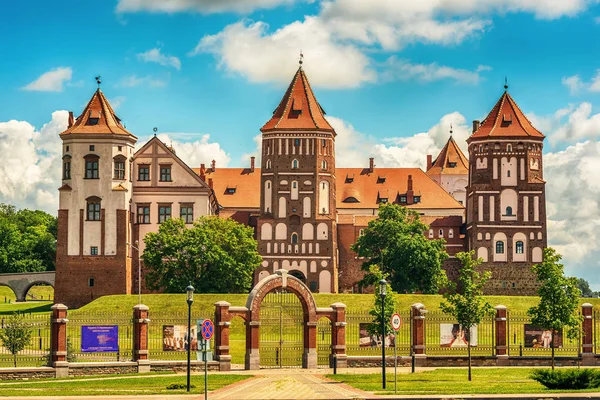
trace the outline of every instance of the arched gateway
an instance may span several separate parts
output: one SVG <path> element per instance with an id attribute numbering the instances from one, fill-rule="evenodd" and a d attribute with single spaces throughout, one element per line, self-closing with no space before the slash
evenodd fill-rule
<path id="1" fill-rule="evenodd" d="M 259 345 L 260 335 L 260 307 L 262 301 L 268 293 L 278 290 L 285 290 L 295 294 L 301 302 L 303 311 L 303 336 L 304 348 L 302 360 L 302 368 L 317 368 L 317 322 L 320 317 L 327 317 L 332 323 L 331 346 L 331 359 L 336 358 L 338 367 L 342 368 L 346 366 L 345 321 L 345 305 L 341 303 L 335 303 L 327 308 L 317 308 L 314 298 L 308 287 L 300 280 L 288 274 L 287 270 L 279 270 L 275 273 L 260 281 L 253 289 L 249 295 L 245 307 L 231 307 L 230 303 L 223 301 L 215 303 L 215 359 L 220 362 L 220 370 L 231 370 L 231 357 L 229 350 L 230 320 L 237 315 L 244 319 L 246 327 L 246 345 L 245 370 L 260 369 Z"/>

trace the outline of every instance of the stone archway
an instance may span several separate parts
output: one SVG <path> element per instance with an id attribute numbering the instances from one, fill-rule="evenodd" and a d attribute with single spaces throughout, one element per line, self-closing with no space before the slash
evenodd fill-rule
<path id="1" fill-rule="evenodd" d="M 231 356 L 229 352 L 229 330 L 231 318 L 239 316 L 245 320 L 246 328 L 246 346 L 245 369 L 252 370 L 260 368 L 259 346 L 260 334 L 260 306 L 262 301 L 267 294 L 278 289 L 284 289 L 296 295 L 302 304 L 304 320 L 304 347 L 302 363 L 303 368 L 317 368 L 317 322 L 320 317 L 328 317 L 332 323 L 332 357 L 336 357 L 338 366 L 342 368 L 346 366 L 345 325 L 345 305 L 341 303 L 336 303 L 327 308 L 317 308 L 313 295 L 307 286 L 300 280 L 288 274 L 287 270 L 282 269 L 260 281 L 249 294 L 245 307 L 231 307 L 230 303 L 223 301 L 215 303 L 215 359 L 220 362 L 220 370 L 231 370 Z"/>

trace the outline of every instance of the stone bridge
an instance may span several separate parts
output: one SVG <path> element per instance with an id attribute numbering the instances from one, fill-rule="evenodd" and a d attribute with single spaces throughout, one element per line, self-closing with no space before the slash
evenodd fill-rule
<path id="1" fill-rule="evenodd" d="M 37 284 L 47 284 L 54 287 L 55 283 L 55 274 L 54 270 L 49 272 L 18 273 L 12 273 L 0 274 L 0 286 L 7 286 L 11 288 L 15 294 L 17 303 L 26 301 L 26 295 L 31 287 Z"/>

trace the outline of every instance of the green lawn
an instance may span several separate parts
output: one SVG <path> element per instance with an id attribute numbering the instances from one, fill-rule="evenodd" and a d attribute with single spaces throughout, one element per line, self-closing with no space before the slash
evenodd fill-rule
<path id="1" fill-rule="evenodd" d="M 167 386 L 174 383 L 186 385 L 186 375 L 160 376 L 154 376 L 150 377 L 139 375 L 132 377 L 126 377 L 104 378 L 95 380 L 89 379 L 78 379 L 38 381 L 19 381 L 18 384 L 6 382 L 0 383 L 0 396 L 51 396 L 55 395 L 68 396 L 87 396 L 130 395 L 179 394 L 187 394 L 186 389 L 166 390 Z M 251 377 L 247 375 L 215 375 L 208 376 L 208 390 L 212 391 Z M 191 384 L 197 386 L 189 393 L 196 394 L 204 393 L 204 375 L 192 375 Z"/>
<path id="2" fill-rule="evenodd" d="M 569 392 L 570 391 L 549 390 L 539 383 L 529 378 L 532 368 L 473 368 L 473 381 L 467 381 L 467 368 L 453 369 L 439 369 L 432 371 L 417 372 L 413 374 L 398 374 L 398 394 L 406 395 L 475 394 L 512 394 Z M 394 394 L 394 378 L 393 369 L 388 369 L 386 391 L 382 390 L 381 374 L 347 374 L 327 375 L 327 378 L 345 383 L 362 390 L 376 392 L 380 394 Z M 582 391 L 594 392 L 598 389 L 591 389 Z"/>

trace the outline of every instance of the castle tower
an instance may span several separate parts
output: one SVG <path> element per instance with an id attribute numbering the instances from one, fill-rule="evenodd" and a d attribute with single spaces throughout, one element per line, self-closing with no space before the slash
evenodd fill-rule
<path id="1" fill-rule="evenodd" d="M 461 204 L 466 205 L 466 188 L 468 181 L 469 162 L 451 135 L 448 141 L 435 160 L 432 161 L 432 155 L 427 155 L 427 161 L 426 174 L 436 182 L 451 195 Z"/>
<path id="2" fill-rule="evenodd" d="M 478 120 L 473 122 L 473 133 L 467 141 L 469 156 L 469 184 L 467 188 L 467 234 L 468 248 L 476 250 L 476 255 L 484 259 L 482 269 L 492 271 L 492 277 L 485 290 L 490 294 L 535 295 L 537 288 L 535 276 L 530 270 L 533 265 L 542 261 L 543 248 L 547 247 L 545 189 L 543 175 L 542 152 L 544 135 L 532 125 L 506 90 L 481 125 Z"/>
<path id="3" fill-rule="evenodd" d="M 255 283 L 279 269 L 285 269 L 305 282 L 313 292 L 328 293 L 337 292 L 337 249 L 335 179 L 335 131 L 324 117 L 325 112 L 316 99 L 301 64 L 272 117 L 262 128 L 261 208 L 258 224 L 259 252 L 264 260 L 262 266 L 255 274 Z"/>
<path id="4" fill-rule="evenodd" d="M 78 307 L 98 297 L 109 294 L 130 294 L 132 285 L 131 262 L 128 245 L 131 240 L 131 206 L 132 186 L 131 175 L 133 151 L 137 138 L 127 131 L 103 94 L 99 87 L 80 116 L 74 121 L 73 112 L 69 113 L 68 129 L 60 134 L 63 144 L 63 159 L 62 182 L 59 197 L 55 300 L 70 307 Z"/>

